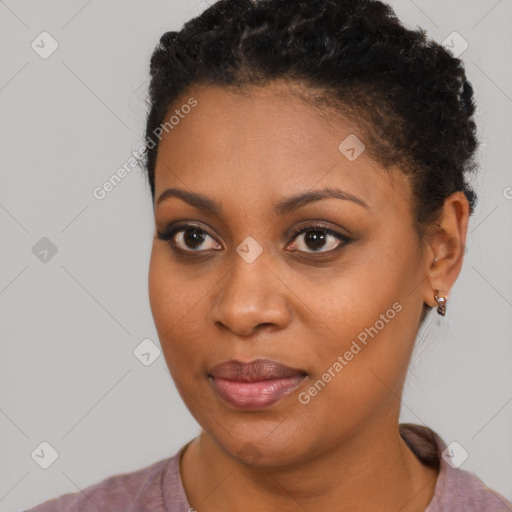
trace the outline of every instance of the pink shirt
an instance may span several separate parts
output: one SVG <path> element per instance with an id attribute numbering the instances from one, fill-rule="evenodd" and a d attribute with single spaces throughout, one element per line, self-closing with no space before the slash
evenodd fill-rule
<path id="1" fill-rule="evenodd" d="M 174 456 L 159 461 L 136 471 L 111 476 L 86 488 L 81 492 L 69 493 L 45 502 L 25 512 L 194 512 L 188 502 L 180 474 L 179 463 L 181 454 L 187 445 L 184 445 Z M 439 474 L 435 488 L 435 494 L 424 512 L 512 512 L 512 503 L 500 494 L 489 488 L 474 474 L 459 467 L 455 469 L 440 456 L 447 445 L 434 431 L 427 427 L 413 424 L 400 424 L 400 435 L 421 461 L 427 465 L 439 467 Z"/>

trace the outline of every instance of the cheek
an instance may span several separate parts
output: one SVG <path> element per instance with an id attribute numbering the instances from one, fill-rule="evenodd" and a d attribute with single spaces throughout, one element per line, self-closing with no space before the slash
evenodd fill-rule
<path id="1" fill-rule="evenodd" d="M 148 278 L 148 291 L 151 310 L 155 325 L 160 336 L 171 324 L 171 320 L 172 312 L 175 311 L 173 302 L 177 294 L 175 289 L 175 294 L 171 293 L 172 279 L 171 273 L 166 270 L 167 267 L 162 249 L 156 246 L 155 241 L 151 254 Z"/>
<path id="2" fill-rule="evenodd" d="M 320 409 L 333 403 L 356 407 L 360 411 L 379 407 L 382 402 L 400 391 L 414 344 L 417 329 L 416 318 L 419 313 L 417 297 L 409 292 L 416 279 L 414 265 L 408 263 L 414 256 L 403 250 L 386 254 L 386 245 L 382 244 L 382 250 L 373 249 L 352 268 L 337 279 L 331 281 L 327 289 L 308 287 L 308 304 L 314 305 L 322 334 L 310 348 L 309 356 L 316 373 L 313 378 L 315 384 L 303 397 L 305 402 L 311 399 Z"/>
<path id="3" fill-rule="evenodd" d="M 170 352 L 179 348 L 179 344 L 171 343 L 180 325 L 179 319 L 187 315 L 183 299 L 184 286 L 180 279 L 179 274 L 175 272 L 169 261 L 169 256 L 163 247 L 154 245 L 151 255 L 148 279 L 148 288 L 150 305 L 153 318 L 164 354 L 168 364 L 173 361 L 174 357 L 168 357 Z"/>
<path id="4" fill-rule="evenodd" d="M 164 335 L 160 341 L 164 342 L 167 336 L 172 334 L 174 330 L 180 327 L 180 323 L 190 315 L 204 292 L 195 282 L 190 280 L 176 264 L 164 243 L 155 243 L 151 255 L 148 279 L 148 290 L 151 309 L 154 320 L 159 333 Z"/>
<path id="5" fill-rule="evenodd" d="M 179 380 L 201 373 L 204 369 L 198 365 L 197 354 L 205 354 L 204 325 L 196 319 L 208 317 L 202 309 L 206 303 L 205 298 L 205 288 L 199 285 L 181 272 L 171 260 L 167 248 L 162 244 L 154 244 L 151 255 L 148 278 L 148 289 L 151 311 L 162 349 L 164 357 L 171 374 Z"/>
<path id="6" fill-rule="evenodd" d="M 399 399 L 414 339 L 404 339 L 402 326 L 408 323 L 406 310 L 396 302 L 386 294 L 381 301 L 373 300 L 364 305 L 357 302 L 343 304 L 344 308 L 327 320 L 337 334 L 311 348 L 309 356 L 316 370 L 305 387 L 301 389 L 297 397 L 299 404 L 295 419 L 310 430 L 312 437 L 318 429 L 323 432 L 323 439 L 314 441 L 325 447 L 348 436 L 370 420 L 399 407 Z M 381 312 L 386 320 L 380 319 Z"/>

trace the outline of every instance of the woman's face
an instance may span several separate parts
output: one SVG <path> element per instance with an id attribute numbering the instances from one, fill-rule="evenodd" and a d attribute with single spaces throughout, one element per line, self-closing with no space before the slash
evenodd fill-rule
<path id="1" fill-rule="evenodd" d="M 180 110 L 179 121 L 160 141 L 155 176 L 155 232 L 149 272 L 149 293 L 151 308 L 166 362 L 182 399 L 203 429 L 231 456 L 265 465 L 277 465 L 301 461 L 324 453 L 356 434 L 397 427 L 402 385 L 417 332 L 422 306 L 429 291 L 425 250 L 420 245 L 413 226 L 412 191 L 401 172 L 383 170 L 364 150 L 365 137 L 356 126 L 323 116 L 278 84 L 240 96 L 215 87 L 196 87 L 172 107 Z M 216 364 L 233 360 L 249 362 L 263 357 L 302 371 L 308 375 L 261 384 L 231 383 L 208 376 Z M 340 191 L 323 199 L 290 201 L 298 196 L 330 189 Z M 204 196 L 208 200 L 189 202 L 170 193 L 159 203 L 160 196 L 168 189 L 178 189 L 189 197 Z M 180 227 L 167 242 L 157 237 L 170 227 Z M 198 102 L 193 108 L 180 108 L 191 98 Z M 282 385 L 288 394 L 271 391 Z"/>

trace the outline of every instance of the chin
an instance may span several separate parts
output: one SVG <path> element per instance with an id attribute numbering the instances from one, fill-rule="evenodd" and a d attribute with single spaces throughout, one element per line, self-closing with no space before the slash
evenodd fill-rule
<path id="1" fill-rule="evenodd" d="M 303 437 L 299 437 L 295 432 L 303 430 L 306 434 L 306 429 L 296 429 L 297 425 L 286 429 L 277 429 L 275 421 L 264 425 L 260 423 L 257 427 L 255 420 L 250 420 L 241 425 L 233 426 L 232 424 L 224 430 L 217 427 L 214 432 L 207 430 L 209 436 L 213 438 L 218 447 L 228 455 L 248 467 L 263 468 L 280 467 L 300 463 L 312 456 L 308 449 L 311 444 Z M 220 420 L 219 424 L 228 425 Z"/>

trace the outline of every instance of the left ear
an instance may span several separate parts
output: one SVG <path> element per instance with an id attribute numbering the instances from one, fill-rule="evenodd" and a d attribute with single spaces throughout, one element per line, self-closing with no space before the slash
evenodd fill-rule
<path id="1" fill-rule="evenodd" d="M 428 236 L 428 244 L 432 251 L 427 262 L 427 272 L 428 278 L 425 286 L 424 297 L 424 302 L 431 306 L 437 306 L 433 290 L 439 290 L 439 293 L 448 295 L 461 270 L 464 256 L 468 222 L 469 218 L 469 203 L 463 191 L 457 191 L 446 198 L 443 207 L 442 213 L 438 221 L 430 228 Z"/>

